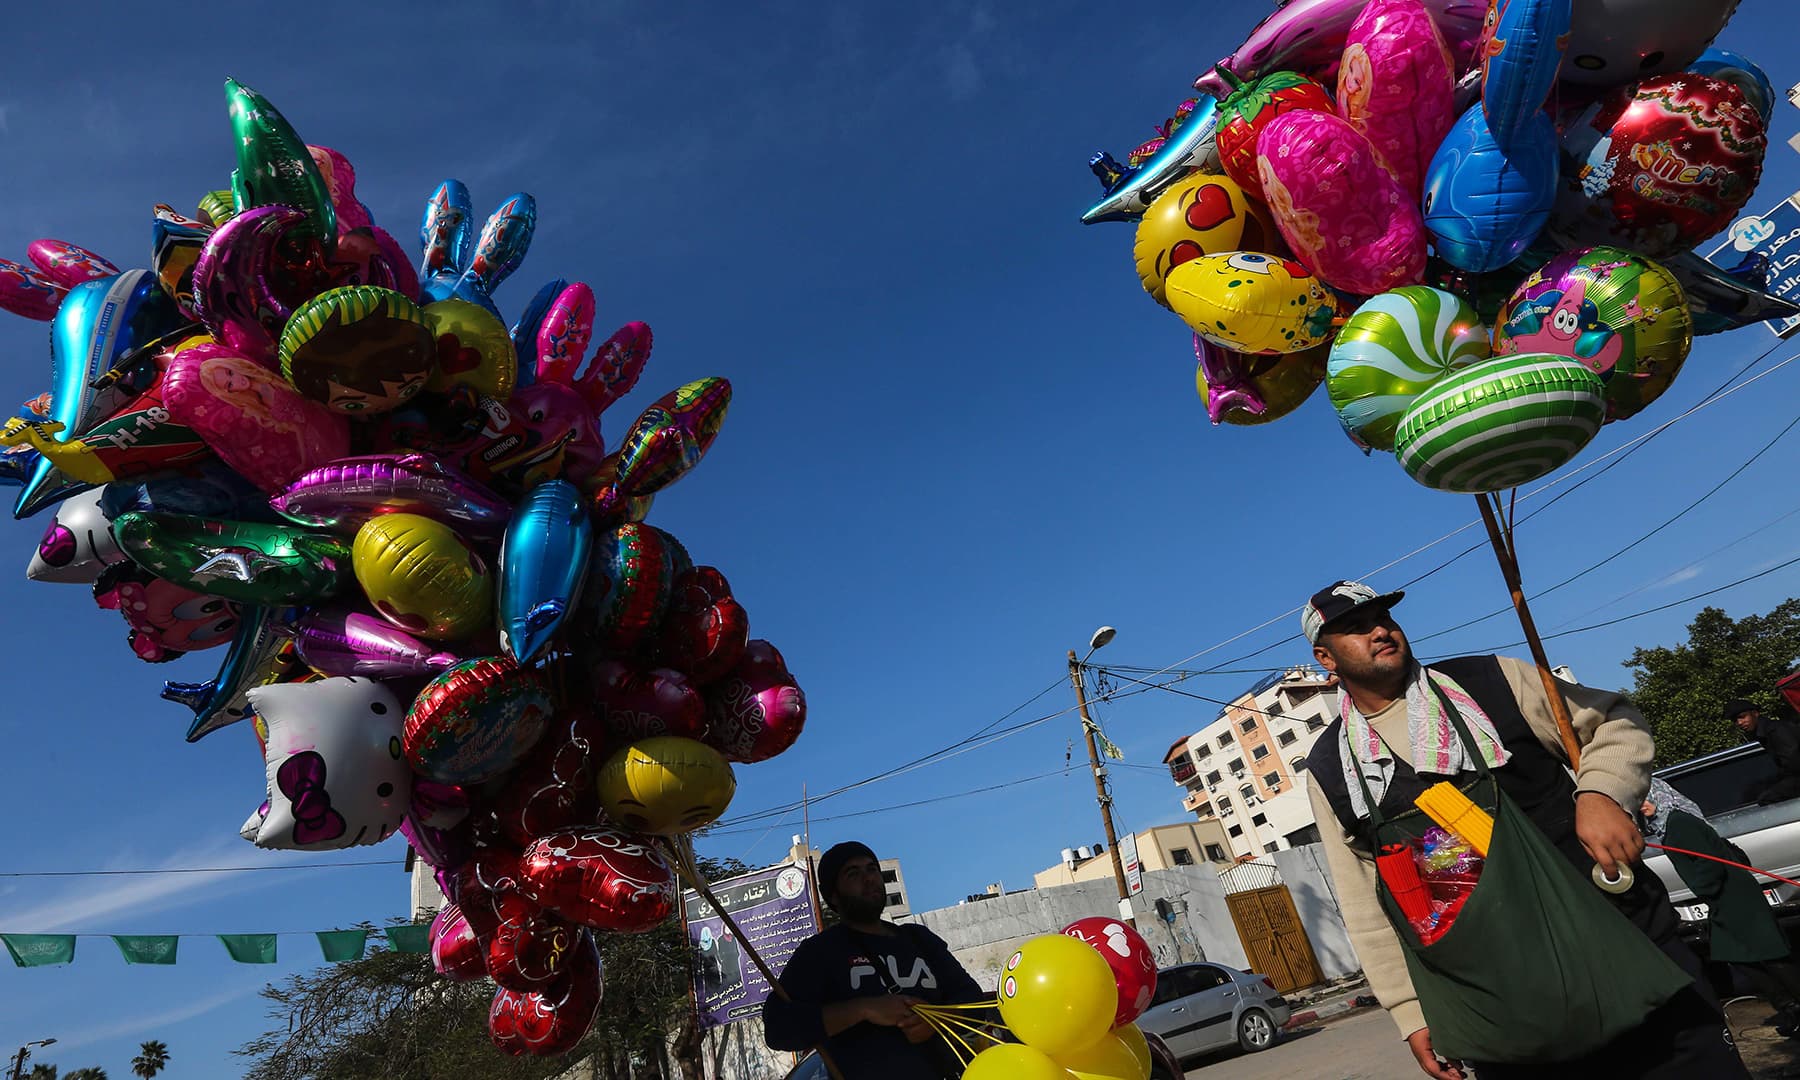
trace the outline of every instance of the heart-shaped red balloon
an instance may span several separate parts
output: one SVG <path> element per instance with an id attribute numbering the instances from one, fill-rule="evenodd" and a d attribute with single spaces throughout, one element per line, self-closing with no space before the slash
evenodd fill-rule
<path id="1" fill-rule="evenodd" d="M 1119 920 L 1100 915 L 1077 920 L 1064 928 L 1062 934 L 1079 939 L 1094 947 L 1107 962 L 1113 973 L 1117 990 L 1118 1003 L 1113 1023 L 1115 1027 L 1132 1022 L 1148 1007 L 1155 993 L 1157 981 L 1157 963 L 1154 953 L 1137 931 Z"/>
<path id="2" fill-rule="evenodd" d="M 486 954 L 458 904 L 451 902 L 439 910 L 430 928 L 431 952 L 435 972 L 454 981 L 467 981 L 487 975 Z"/>
<path id="3" fill-rule="evenodd" d="M 571 961 L 571 951 L 580 939 L 581 931 L 563 919 L 517 893 L 499 893 L 495 908 L 501 919 L 487 947 L 486 964 L 489 975 L 503 988 L 530 992 L 542 990 L 561 980 Z"/>
<path id="4" fill-rule="evenodd" d="M 495 996 L 488 1019 L 489 1037 L 496 1047 L 513 1056 L 553 1056 L 570 1052 L 590 1029 L 604 992 L 599 953 L 588 934 L 575 947 L 566 979 L 548 990 L 529 992 L 501 989 Z"/>
<path id="5" fill-rule="evenodd" d="M 748 640 L 748 614 L 733 597 L 728 582 L 716 568 L 702 565 L 677 577 L 671 600 L 655 649 L 658 661 L 685 674 L 693 685 L 704 686 L 727 675 L 742 656 Z"/>
<path id="6" fill-rule="evenodd" d="M 499 904 L 502 896 L 519 892 L 519 853 L 504 847 L 490 846 L 478 848 L 459 871 L 456 900 L 468 925 L 485 953 L 502 919 Z"/>
<path id="7" fill-rule="evenodd" d="M 803 729 L 806 713 L 805 697 L 773 644 L 760 639 L 749 642 L 742 657 L 730 674 L 706 689 L 708 727 L 702 740 L 733 762 L 757 762 L 775 756 L 793 744 Z"/>
<path id="8" fill-rule="evenodd" d="M 546 835 L 531 844 L 520 859 L 519 890 L 539 904 L 576 923 L 601 930 L 630 933 L 646 931 L 660 925 L 675 912 L 678 899 L 674 873 L 661 854 L 642 837 L 607 827 Z"/>
<path id="9" fill-rule="evenodd" d="M 598 728 L 590 713 L 562 709 L 549 732 L 507 778 L 492 807 L 505 838 L 522 848 L 538 837 L 572 827 L 597 824 L 602 816 L 594 784 L 595 771 L 610 751 L 597 735 Z"/>
<path id="10" fill-rule="evenodd" d="M 607 660 L 594 665 L 591 671 L 594 707 L 601 726 L 620 744 L 660 735 L 699 738 L 706 726 L 706 707 L 702 697 L 679 672 L 664 668 L 645 670 L 614 660 Z"/>

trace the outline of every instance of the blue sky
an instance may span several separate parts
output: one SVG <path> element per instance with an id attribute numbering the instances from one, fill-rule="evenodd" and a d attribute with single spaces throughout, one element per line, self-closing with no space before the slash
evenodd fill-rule
<path id="1" fill-rule="evenodd" d="M 220 84 L 230 74 L 270 96 L 307 140 L 341 149 L 358 167 L 360 197 L 409 248 L 422 202 L 441 178 L 462 177 L 483 212 L 517 189 L 536 194 L 541 220 L 530 258 L 498 298 L 509 315 L 553 275 L 590 282 L 606 327 L 641 318 L 656 328 L 657 350 L 638 393 L 608 414 L 612 439 L 655 394 L 704 374 L 731 377 L 736 401 L 708 461 L 660 500 L 652 519 L 730 577 L 758 635 L 777 643 L 810 696 L 807 734 L 784 758 L 741 769 L 735 816 L 829 790 L 964 739 L 1065 676 L 1064 655 L 1104 622 L 1121 631 L 1099 660 L 1148 666 L 1220 663 L 1274 645 L 1186 688 L 1214 699 L 1235 696 L 1265 668 L 1305 659 L 1290 611 L 1323 582 L 1369 572 L 1473 520 L 1471 500 L 1419 489 L 1388 459 L 1363 457 L 1345 441 L 1322 395 L 1272 427 L 1212 429 L 1194 395 L 1188 334 L 1141 293 L 1132 271 L 1129 227 L 1076 223 L 1097 192 L 1084 161 L 1101 146 L 1121 156 L 1171 110 L 1195 72 L 1237 44 L 1266 7 L 1190 5 L 1123 22 L 1088 4 L 863 6 L 562 4 L 244 5 L 188 23 L 165 7 L 109 5 L 53 17 L 34 7 L 8 16 L 9 70 L 0 99 L 0 255 L 16 258 L 40 235 L 73 240 L 129 266 L 147 261 L 150 208 L 224 186 L 233 162 Z M 175 876 L 0 879 L 0 931 L 193 932 L 313 931 L 406 914 L 400 845 L 323 855 L 258 852 L 235 835 L 263 788 L 255 740 L 239 727 L 184 745 L 185 712 L 156 698 L 162 679 L 210 677 L 219 652 L 153 668 L 129 655 L 121 622 L 79 587 L 29 583 L 22 572 L 45 519 L 0 527 L 17 572 L 2 575 L 5 784 L 0 787 L 0 872 L 393 860 L 394 866 Z M 1014 885 L 1101 832 L 1087 775 L 1061 771 L 1079 725 L 1065 714 L 1001 741 L 814 806 L 815 844 L 856 836 L 903 860 L 915 907 L 943 906 L 998 879 Z M 276 967 L 235 966 L 215 941 L 184 940 L 178 967 L 126 967 L 105 939 L 83 939 L 69 968 L 0 971 L 0 1051 L 55 1035 L 39 1060 L 126 1075 L 138 1040 L 162 1038 L 184 1078 L 239 1076 L 231 1050 L 262 1030 L 261 986 L 319 962 L 310 938 L 287 937 Z M 1751 456 L 1792 418 L 1799 363 L 1691 416 L 1520 530 L 1527 584 L 1545 586 L 1638 538 Z M 1668 603 L 1800 555 L 1794 520 L 1793 446 L 1784 440 L 1695 512 L 1539 605 L 1546 632 Z M 1214 705 L 1147 693 L 1099 708 L 1131 767 L 1115 770 L 1121 829 L 1179 819 L 1178 793 L 1158 761 L 1171 740 L 1213 719 Z M 1682 413 L 1775 340 L 1757 328 L 1702 341 L 1671 392 L 1635 420 L 1605 429 L 1582 464 Z M 1414 585 L 1403 622 L 1421 637 L 1505 605 L 1494 562 L 1480 550 Z M 1552 642 L 1552 655 L 1590 683 L 1621 686 L 1632 647 L 1676 640 L 1699 603 Z M 1720 42 L 1763 62 L 1779 89 L 1800 80 L 1780 2 L 1748 0 Z M 25 401 L 49 386 L 44 326 L 0 320 L 0 402 Z M 797 814 L 722 828 L 706 849 L 756 863 L 777 859 L 801 824 Z M 1783 102 L 1756 210 L 1800 187 L 1800 160 L 1784 145 L 1800 114 Z M 1713 597 L 1735 615 L 1765 610 L 1800 588 L 1793 567 Z M 1429 642 L 1437 654 L 1503 646 L 1519 637 L 1508 615 Z M 1398 586 L 1480 539 L 1468 530 L 1372 578 Z M 1043 717 L 1071 704 L 1063 683 L 1007 722 Z M 856 817 L 839 816 L 1001 784 L 989 793 Z"/>

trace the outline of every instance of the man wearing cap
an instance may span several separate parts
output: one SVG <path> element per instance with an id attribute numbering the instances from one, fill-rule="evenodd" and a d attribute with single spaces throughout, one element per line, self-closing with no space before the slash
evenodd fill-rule
<path id="1" fill-rule="evenodd" d="M 1763 805 L 1800 797 L 1800 729 L 1790 722 L 1764 717 L 1759 706 L 1745 699 L 1732 699 L 1722 709 L 1724 719 L 1733 723 L 1746 735 L 1758 742 L 1767 750 L 1778 771 L 1777 778 L 1746 793 Z"/>
<path id="2" fill-rule="evenodd" d="M 1391 612 L 1404 593 L 1380 594 L 1360 582 L 1338 581 L 1315 594 L 1302 612 L 1303 628 L 1318 662 L 1340 681 L 1340 717 L 1319 738 L 1308 758 L 1309 794 L 1350 937 L 1374 991 L 1408 1043 L 1422 1071 L 1438 1080 L 1463 1080 L 1463 1068 L 1437 1058 L 1399 940 L 1380 905 L 1370 839 L 1368 796 L 1389 816 L 1412 808 L 1413 800 L 1433 783 L 1475 769 L 1445 712 L 1454 707 L 1503 791 L 1585 875 L 1593 863 L 1609 873 L 1638 861 L 1644 843 L 1628 807 L 1638 810 L 1648 789 L 1655 746 L 1642 716 L 1619 694 L 1561 682 L 1581 750 L 1580 766 L 1571 779 L 1550 701 L 1535 666 L 1509 657 L 1467 656 L 1422 667 Z M 1644 1024 L 1582 1061 L 1524 1066 L 1473 1063 L 1481 1080 L 1518 1076 L 1747 1077 L 1711 991 L 1699 980 L 1649 1016 Z M 1698 960 L 1678 938 L 1679 923 L 1658 876 L 1638 864 L 1632 888 L 1609 899 L 1692 977 L 1701 974 Z"/>
<path id="3" fill-rule="evenodd" d="M 848 1080 L 944 1080 L 960 1073 L 944 1042 L 912 1007 L 916 1004 L 962 1004 L 991 998 L 958 963 L 943 940 L 921 925 L 898 926 L 881 918 L 887 891 L 877 859 L 868 846 L 851 840 L 834 846 L 819 859 L 817 880 L 824 900 L 843 921 L 802 942 L 779 977 L 791 1001 L 770 996 L 763 1006 L 766 1043 L 773 1049 L 797 1052 L 823 1045 Z"/>

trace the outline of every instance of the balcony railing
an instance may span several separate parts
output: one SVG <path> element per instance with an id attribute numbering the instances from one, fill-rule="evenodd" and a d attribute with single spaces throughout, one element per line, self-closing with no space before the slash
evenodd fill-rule
<path id="1" fill-rule="evenodd" d="M 1198 773 L 1197 767 L 1190 761 L 1177 761 L 1170 764 L 1171 776 L 1176 783 L 1184 784 L 1193 779 Z"/>

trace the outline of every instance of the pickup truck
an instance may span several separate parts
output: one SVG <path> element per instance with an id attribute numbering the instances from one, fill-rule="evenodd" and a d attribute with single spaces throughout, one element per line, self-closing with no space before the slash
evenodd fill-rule
<path id="1" fill-rule="evenodd" d="M 1658 769 L 1655 774 L 1699 805 L 1713 829 L 1743 850 L 1752 865 L 1800 881 L 1800 799 L 1764 806 L 1744 797 L 1747 789 L 1776 777 L 1776 767 L 1761 745 L 1752 742 Z M 1707 911 L 1677 875 L 1667 855 L 1651 850 L 1645 862 L 1667 885 L 1678 913 L 1691 931 L 1699 932 Z M 1763 879 L 1765 897 L 1776 907 L 1784 925 L 1795 936 L 1789 922 L 1800 924 L 1800 888 Z"/>

